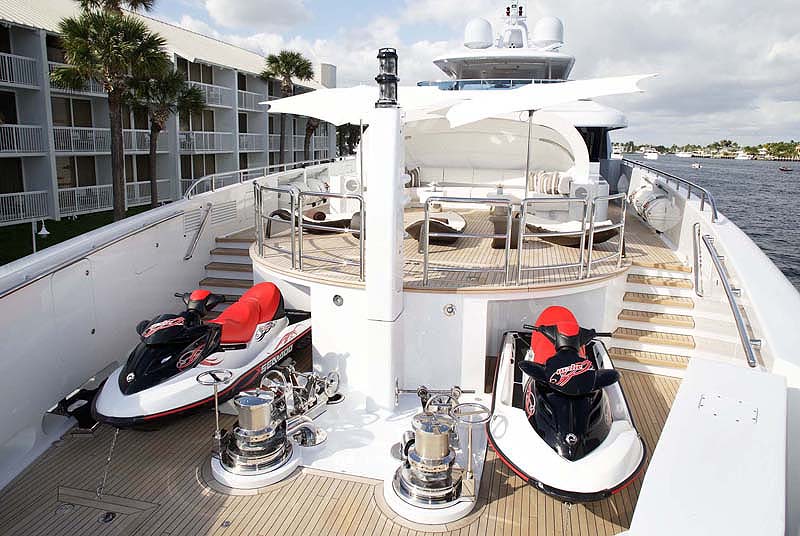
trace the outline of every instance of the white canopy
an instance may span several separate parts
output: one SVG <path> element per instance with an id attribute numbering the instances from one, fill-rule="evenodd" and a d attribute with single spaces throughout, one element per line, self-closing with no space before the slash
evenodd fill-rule
<path id="1" fill-rule="evenodd" d="M 431 87 L 408 86 L 398 88 L 398 102 L 405 112 L 405 122 L 411 122 L 446 115 L 451 128 L 492 117 L 497 117 L 516 112 L 538 110 L 559 104 L 608 95 L 632 93 L 643 91 L 636 85 L 639 81 L 656 75 L 636 75 L 630 76 L 586 80 L 547 84 L 532 84 L 509 90 L 485 91 L 473 90 L 449 91 Z M 268 102 L 270 113 L 283 113 L 313 117 L 335 125 L 368 123 L 370 114 L 378 97 L 378 87 L 361 85 L 349 88 L 322 89 Z"/>

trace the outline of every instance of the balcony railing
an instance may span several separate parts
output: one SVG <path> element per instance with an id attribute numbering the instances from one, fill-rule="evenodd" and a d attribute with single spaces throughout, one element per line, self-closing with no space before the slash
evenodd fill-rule
<path id="1" fill-rule="evenodd" d="M 239 133 L 239 147 L 240 151 L 261 151 L 265 150 L 265 135 L 261 134 L 243 133 Z"/>
<path id="2" fill-rule="evenodd" d="M 16 224 L 48 217 L 48 191 L 31 191 L 15 193 L 0 194 L 0 225 Z"/>
<path id="3" fill-rule="evenodd" d="M 303 135 L 293 135 L 294 150 L 296 151 L 305 149 L 304 148 L 305 136 Z"/>
<path id="4" fill-rule="evenodd" d="M 328 136 L 315 136 L 313 139 L 313 146 L 316 151 L 328 150 L 329 146 Z"/>
<path id="5" fill-rule="evenodd" d="M 123 130 L 123 143 L 125 152 L 149 152 L 150 134 L 150 130 L 137 129 Z M 158 137 L 157 146 L 157 152 L 163 152 L 168 150 L 168 135 L 167 131 L 161 131 Z"/>
<path id="6" fill-rule="evenodd" d="M 232 107 L 232 90 L 224 87 L 193 81 L 189 81 L 188 84 L 200 89 L 203 93 L 206 105 L 210 106 L 225 107 Z"/>
<path id="7" fill-rule="evenodd" d="M 280 151 L 280 134 L 269 134 L 269 151 Z"/>
<path id="8" fill-rule="evenodd" d="M 5 153 L 41 153 L 47 150 L 43 133 L 42 128 L 38 126 L 18 125 L 0 125 L 0 152 Z"/>
<path id="9" fill-rule="evenodd" d="M 52 89 L 58 92 L 76 94 L 85 94 L 99 96 L 107 96 L 102 84 L 94 80 L 89 80 L 82 90 L 74 90 L 60 84 L 55 83 L 51 79 L 50 84 Z M 52 62 L 48 62 L 49 73 L 51 73 L 57 68 L 67 66 L 67 64 Z"/>
<path id="10" fill-rule="evenodd" d="M 192 132 L 179 132 L 179 140 L 180 150 L 183 152 L 204 153 L 233 151 L 233 136 L 231 133 L 219 132 L 204 132 L 194 131 Z"/>
<path id="11" fill-rule="evenodd" d="M 110 184 L 92 186 L 68 188 L 58 190 L 58 199 L 60 212 L 61 216 L 66 216 L 83 214 L 110 209 L 113 205 L 113 186 Z"/>
<path id="12" fill-rule="evenodd" d="M 238 95 L 238 107 L 240 110 L 261 112 L 265 110 L 264 106 L 259 104 L 259 103 L 267 100 L 267 96 L 257 93 L 239 90 L 237 93 Z"/>
<path id="13" fill-rule="evenodd" d="M 151 195 L 151 185 L 150 181 L 141 181 L 139 182 L 130 182 L 126 183 L 126 192 L 127 204 L 130 206 L 136 206 L 150 203 Z M 170 180 L 166 179 L 159 179 L 157 182 L 158 202 L 171 200 Z"/>
<path id="14" fill-rule="evenodd" d="M 111 146 L 111 134 L 110 129 L 104 128 L 82 127 L 54 127 L 53 131 L 55 152 L 83 153 L 106 153 L 110 152 Z"/>
<path id="15" fill-rule="evenodd" d="M 0 82 L 16 85 L 32 87 L 39 87 L 39 82 L 38 69 L 36 60 L 28 57 L 5 53 L 0 53 Z"/>

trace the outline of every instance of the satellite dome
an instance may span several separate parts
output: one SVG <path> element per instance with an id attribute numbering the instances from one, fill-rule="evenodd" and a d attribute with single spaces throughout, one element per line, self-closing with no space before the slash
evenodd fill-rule
<path id="1" fill-rule="evenodd" d="M 473 49 L 485 49 L 491 47 L 493 42 L 493 33 L 491 23 L 483 18 L 475 18 L 468 22 L 465 29 L 464 45 L 468 48 Z"/>
<path id="2" fill-rule="evenodd" d="M 562 22 L 559 18 L 553 17 L 544 17 L 537 22 L 533 29 L 532 40 L 533 45 L 539 48 L 556 47 L 563 45 L 564 39 L 564 27 Z"/>

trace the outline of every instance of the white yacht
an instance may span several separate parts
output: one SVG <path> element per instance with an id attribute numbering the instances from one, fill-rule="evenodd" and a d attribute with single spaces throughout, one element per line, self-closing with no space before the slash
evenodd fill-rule
<path id="1" fill-rule="evenodd" d="M 692 152 L 687 152 L 683 151 L 681 152 L 677 152 L 676 151 L 675 156 L 679 158 L 691 158 L 694 156 Z"/>
<path id="2" fill-rule="evenodd" d="M 361 124 L 362 137 L 357 156 L 278 173 L 250 169 L 220 186 L 213 174 L 191 185 L 183 199 L 102 228 L 0 268 L 3 380 L 0 440 L 0 528 L 10 534 L 377 534 L 381 533 L 692 534 L 795 534 L 800 526 L 799 293 L 754 242 L 718 210 L 712 190 L 639 162 L 612 159 L 609 131 L 627 126 L 624 114 L 590 100 L 601 95 L 635 93 L 644 75 L 570 81 L 574 58 L 564 52 L 564 25 L 556 18 L 542 18 L 529 30 L 523 5 L 505 7 L 498 25 L 479 18 L 466 25 L 464 48 L 434 60 L 449 79 L 397 88 L 402 61 L 391 48 L 378 51 L 377 87 L 326 89 L 270 102 L 270 113 L 294 113 L 338 124 Z"/>

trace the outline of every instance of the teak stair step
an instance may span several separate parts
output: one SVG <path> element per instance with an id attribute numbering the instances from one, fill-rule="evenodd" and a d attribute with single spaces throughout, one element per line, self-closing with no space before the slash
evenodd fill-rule
<path id="1" fill-rule="evenodd" d="M 249 250 L 245 249 L 237 248 L 232 248 L 220 247 L 212 249 L 210 253 L 213 255 L 236 256 L 249 257 Z"/>
<path id="2" fill-rule="evenodd" d="M 613 333 L 613 338 L 652 344 L 683 347 L 691 349 L 695 349 L 695 342 L 693 337 L 689 335 L 661 332 L 622 327 L 619 327 Z"/>
<path id="3" fill-rule="evenodd" d="M 693 285 L 692 281 L 688 279 L 666 277 L 654 276 L 639 274 L 629 274 L 627 277 L 627 282 L 629 283 L 654 286 L 675 288 L 688 289 L 692 289 Z"/>
<path id="4" fill-rule="evenodd" d="M 693 317 L 685 315 L 627 309 L 623 309 L 618 316 L 619 320 L 640 322 L 670 326 L 694 328 L 695 324 Z"/>
<path id="5" fill-rule="evenodd" d="M 668 306 L 690 309 L 694 309 L 694 303 L 692 299 L 683 297 L 673 296 L 668 296 L 636 292 L 626 292 L 623 297 L 623 301 L 628 302 Z"/>
<path id="6" fill-rule="evenodd" d="M 690 273 L 692 272 L 692 268 L 681 263 L 677 262 L 659 262 L 637 259 L 632 261 L 633 266 L 663 270 Z"/>
<path id="7" fill-rule="evenodd" d="M 233 263 L 225 262 L 214 261 L 206 265 L 205 268 L 207 270 L 236 272 L 251 273 L 253 269 L 252 265 L 250 264 Z"/>
<path id="8" fill-rule="evenodd" d="M 222 287 L 250 289 L 253 285 L 253 280 L 234 279 L 211 277 L 207 277 L 200 281 L 200 287 Z"/>
<path id="9" fill-rule="evenodd" d="M 625 348 L 612 347 L 608 349 L 608 353 L 612 360 L 617 361 L 631 362 L 644 365 L 659 366 L 680 369 L 684 369 L 687 367 L 689 358 L 682 355 L 643 351 Z"/>

